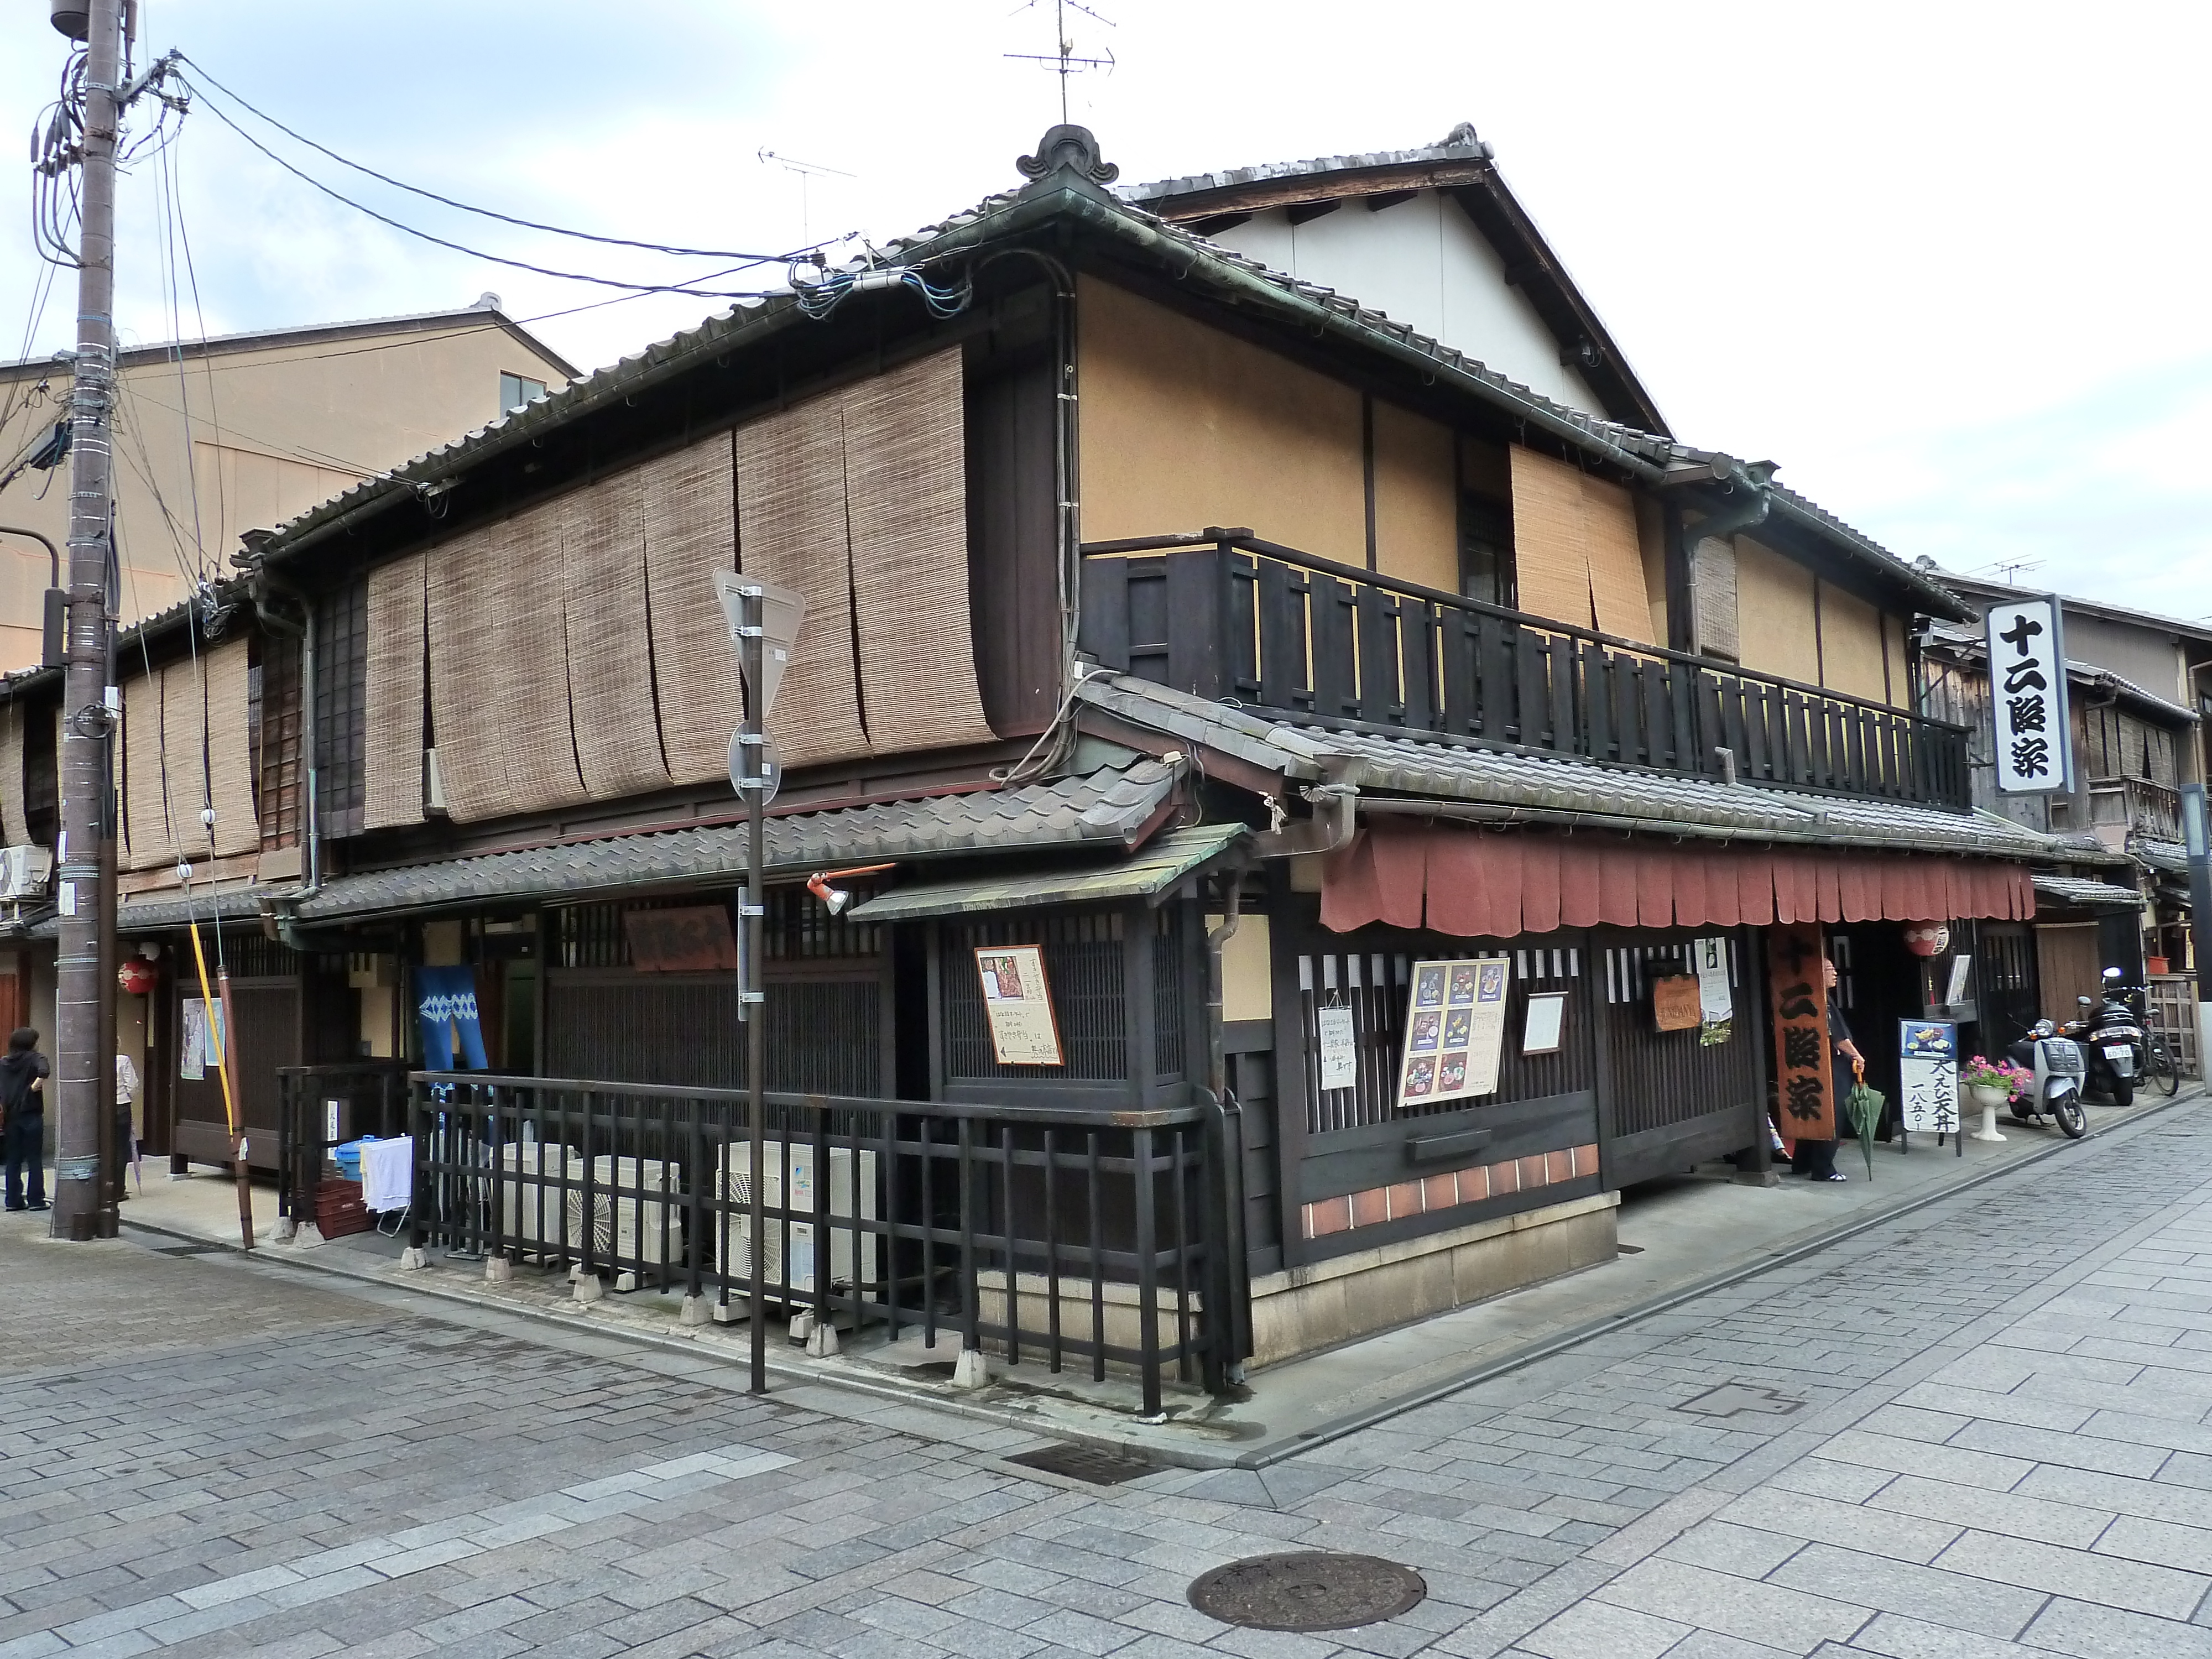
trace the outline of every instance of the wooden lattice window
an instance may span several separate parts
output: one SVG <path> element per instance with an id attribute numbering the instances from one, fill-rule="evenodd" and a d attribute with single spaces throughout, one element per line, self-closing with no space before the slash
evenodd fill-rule
<path id="1" fill-rule="evenodd" d="M 324 833 L 333 837 L 361 834 L 366 804 L 365 762 L 368 610 L 366 578 L 357 578 L 320 599 L 318 608 L 314 744 Z"/>

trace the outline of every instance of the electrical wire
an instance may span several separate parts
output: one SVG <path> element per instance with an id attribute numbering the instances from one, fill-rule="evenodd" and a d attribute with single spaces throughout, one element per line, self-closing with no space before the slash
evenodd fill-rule
<path id="1" fill-rule="evenodd" d="M 345 167 L 404 191 L 462 211 L 507 224 L 611 246 L 629 248 L 676 256 L 734 259 L 746 264 L 784 263 L 792 256 L 787 253 L 765 254 L 722 249 L 699 249 L 608 236 L 530 220 L 474 205 L 404 182 L 354 161 L 308 137 L 262 111 L 216 78 L 202 64 L 179 52 L 176 58 L 192 67 L 203 81 L 252 115 L 290 138 Z"/>
<path id="2" fill-rule="evenodd" d="M 690 283 L 640 283 L 557 269 L 491 253 L 438 236 L 394 218 L 349 197 L 282 157 L 233 120 L 217 106 L 210 102 L 202 106 L 265 158 L 325 196 L 405 234 L 465 256 L 556 279 L 623 289 L 637 295 L 665 294 L 710 299 L 759 300 L 769 298 L 770 289 L 725 290 L 704 289 L 695 284 L 713 279 L 704 276 Z M 746 264 L 776 263 L 773 257 L 747 259 Z"/>

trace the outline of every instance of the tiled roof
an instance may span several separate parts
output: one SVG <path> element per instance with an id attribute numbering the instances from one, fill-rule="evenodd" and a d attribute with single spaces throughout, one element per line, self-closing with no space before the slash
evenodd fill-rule
<path id="1" fill-rule="evenodd" d="M 1079 699 L 1118 718 L 1305 781 L 1332 777 L 1367 792 L 1490 806 L 1534 822 L 1577 818 L 1657 833 L 1705 838 L 1788 841 L 2029 859 L 2052 859 L 2063 851 L 2051 837 L 1989 812 L 1964 814 L 1869 798 L 1823 795 L 1476 748 L 1432 738 L 1395 738 L 1270 720 L 1253 713 L 1188 696 L 1131 676 L 1108 672 L 1088 676 L 1078 688 Z"/>
<path id="2" fill-rule="evenodd" d="M 1126 187 L 1118 193 L 1139 204 L 1164 198 L 1184 196 L 1279 179 L 1455 161 L 1488 161 L 1494 158 L 1493 146 L 1478 137 L 1471 125 L 1462 125 L 1439 143 L 1411 149 L 1356 154 L 1298 161 L 1268 163 L 1185 176 Z"/>
<path id="3" fill-rule="evenodd" d="M 975 913 L 1032 906 L 1142 897 L 1154 900 L 1174 887 L 1188 874 L 1216 858 L 1247 833 L 1243 825 L 1234 823 L 1197 826 L 1161 833 L 1133 854 L 1073 867 L 1060 862 L 1047 869 L 945 881 L 932 881 L 896 886 L 862 902 L 851 912 L 856 920 L 879 921 Z"/>
<path id="4" fill-rule="evenodd" d="M 1174 791 L 1179 768 L 1144 758 L 1080 776 L 993 790 L 770 818 L 766 833 L 769 868 L 785 873 L 858 863 L 917 860 L 980 849 L 1109 847 L 1125 851 L 1139 842 Z M 584 897 L 653 887 L 741 880 L 746 867 L 746 826 L 740 823 L 577 842 L 337 877 L 297 908 L 300 921 L 308 923 L 519 900 Z"/>
<path id="5" fill-rule="evenodd" d="M 2148 867 L 2164 873 L 2186 876 L 2190 868 L 2185 844 L 2139 836 L 2131 840 L 2129 850 Z"/>
<path id="6" fill-rule="evenodd" d="M 2033 884 L 2038 896 L 2057 903 L 2083 908 L 2137 909 L 2142 906 L 2142 896 L 2136 890 L 2085 878 L 2039 874 L 2033 876 Z"/>
<path id="7" fill-rule="evenodd" d="M 1179 280 L 1267 295 L 1297 311 L 1301 326 L 1318 326 L 1408 361 L 1426 375 L 1475 393 L 1530 424 L 1653 480 L 1672 464 L 1714 455 L 1560 404 L 1465 355 L 1329 288 L 1298 279 L 1203 238 L 1065 173 L 1055 173 L 1023 188 L 1000 193 L 880 248 L 886 262 L 917 265 L 959 256 L 982 244 L 1021 234 L 1052 219 L 1076 218 L 1118 238 L 1156 261 L 1172 250 Z M 276 557 L 325 525 L 447 477 L 593 409 L 623 401 L 654 383 L 794 325 L 804 318 L 795 295 L 781 292 L 738 306 L 395 468 L 354 486 L 286 523 L 263 550 Z M 1934 615 L 1966 614 L 1957 600 L 1929 576 L 1793 492 L 1774 487 L 1784 512 L 1819 530 L 1917 594 Z"/>

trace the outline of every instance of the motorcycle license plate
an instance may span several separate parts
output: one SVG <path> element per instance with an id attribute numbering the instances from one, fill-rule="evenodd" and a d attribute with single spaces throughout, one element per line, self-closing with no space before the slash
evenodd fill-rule
<path id="1" fill-rule="evenodd" d="M 2103 1048 L 2104 1056 L 2110 1060 L 2130 1060 L 2132 1057 L 2131 1048 L 2126 1045 L 2107 1045 Z"/>

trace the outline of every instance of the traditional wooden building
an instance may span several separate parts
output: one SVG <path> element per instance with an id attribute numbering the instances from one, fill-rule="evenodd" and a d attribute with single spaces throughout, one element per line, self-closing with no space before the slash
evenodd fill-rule
<path id="1" fill-rule="evenodd" d="M 1769 935 L 1792 923 L 1823 929 L 1869 1043 L 1951 981 L 1904 948 L 1907 923 L 2025 922 L 2051 837 L 1972 806 L 1965 729 L 1917 709 L 1915 618 L 1970 616 L 1952 594 L 1752 464 L 1678 442 L 1468 133 L 1428 149 L 1117 192 L 1088 132 L 1058 127 L 1022 165 L 1023 186 L 767 302 L 741 307 L 248 539 L 234 583 L 127 636 L 119 756 L 123 938 L 156 953 L 148 1050 L 160 1151 L 219 1158 L 211 1086 L 179 1048 L 197 989 L 177 969 L 186 915 L 216 922 L 240 987 L 249 1118 L 273 1122 L 279 1065 L 424 1057 L 422 987 L 471 987 L 487 1072 L 514 1077 L 474 1169 L 517 1168 L 507 1112 L 589 1166 L 606 1098 L 641 1122 L 743 1081 L 729 917 L 744 852 L 726 754 L 742 693 L 713 577 L 734 568 L 804 593 L 809 609 L 770 726 L 783 769 L 769 839 L 768 1082 L 846 1171 L 855 1253 L 831 1268 L 860 1320 L 963 1302 L 963 1342 L 1092 1341 L 1097 1364 L 1133 1351 L 1263 1362 L 1611 1257 L 1621 1187 L 1723 1156 L 1766 1180 Z M 12 840 L 52 827 L 53 681 L 11 681 L 0 732 L 0 815 Z M 1440 337 L 1231 242 L 1279 227 L 1448 303 Z M 1009 1059 L 994 1022 L 1030 962 L 1043 969 L 1057 1063 Z M 653 1142 L 670 1182 L 706 1185 L 696 1115 Z M 809 874 L 872 865 L 842 910 L 808 893 Z M 574 1139 L 541 1103 L 596 1090 Z M 502 1251 L 528 1228 L 469 1222 Z"/>

